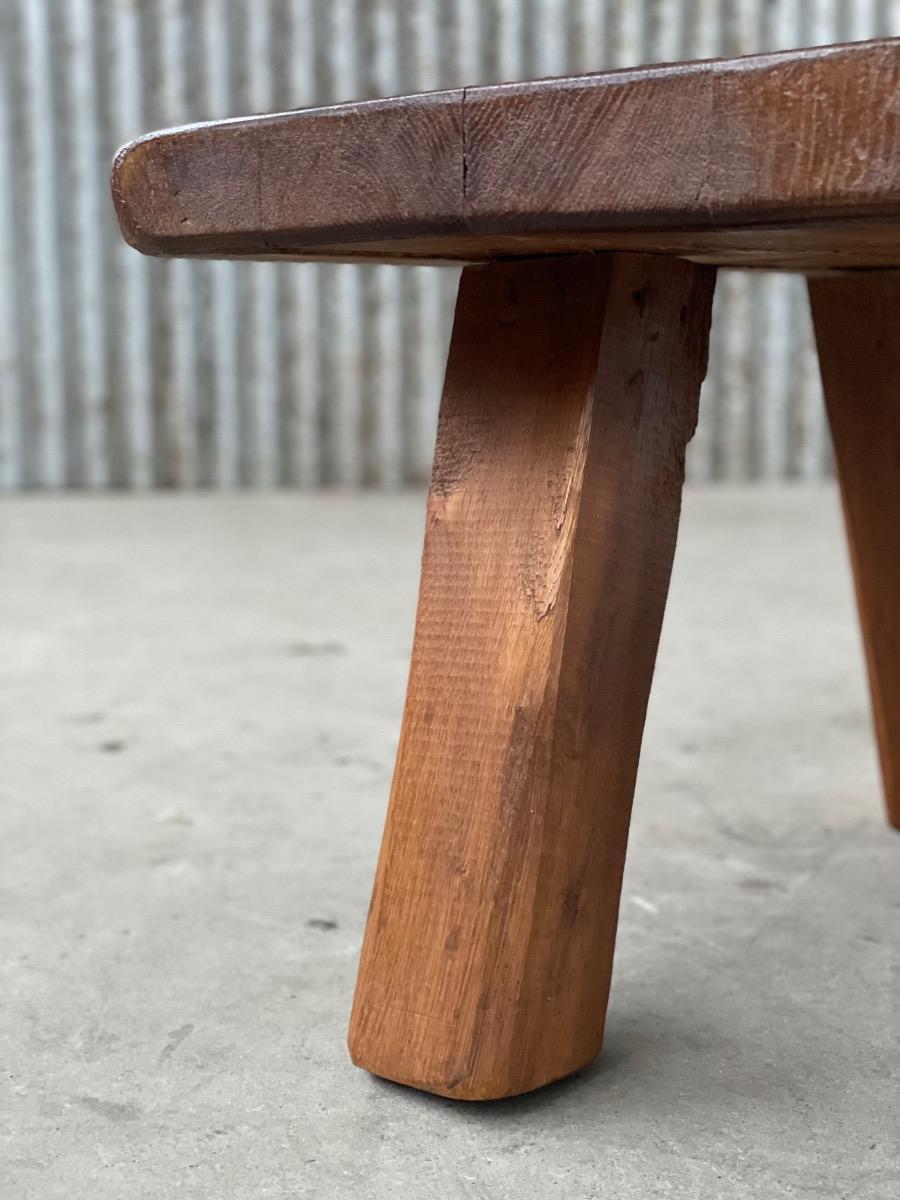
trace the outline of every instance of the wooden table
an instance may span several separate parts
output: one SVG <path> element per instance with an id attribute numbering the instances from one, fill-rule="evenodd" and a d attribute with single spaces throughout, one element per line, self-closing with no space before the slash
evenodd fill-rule
<path id="1" fill-rule="evenodd" d="M 439 421 L 408 694 L 388 815 L 360 967 L 349 1040 L 354 1062 L 380 1075 L 461 1100 L 495 1098 L 535 1089 L 586 1064 L 601 1047 L 632 798 L 647 703 L 677 533 L 686 446 L 695 428 L 717 265 L 806 272 L 853 558 L 889 814 L 900 828 L 900 328 L 900 43 L 890 40 L 734 60 L 680 64 L 563 79 L 473 88 L 200 125 L 152 134 L 123 148 L 114 163 L 113 190 L 123 233 L 146 254 L 280 260 L 464 264 Z"/>

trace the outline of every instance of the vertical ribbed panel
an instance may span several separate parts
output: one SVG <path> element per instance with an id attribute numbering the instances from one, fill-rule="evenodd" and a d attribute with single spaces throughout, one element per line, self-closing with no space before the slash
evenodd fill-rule
<path id="1" fill-rule="evenodd" d="M 115 227 L 106 182 L 116 146 L 151 128 L 188 121 L 450 86 L 900 34 L 899 0 L 429 0 L 29 0 L 4 0 L 0 16 L 0 488 L 398 486 L 427 479 L 457 272 L 439 269 L 145 261 L 123 244 Z M 803 285 L 800 278 L 723 272 L 716 304 L 711 365 L 688 471 L 698 479 L 812 478 L 830 472 L 830 454 Z"/>

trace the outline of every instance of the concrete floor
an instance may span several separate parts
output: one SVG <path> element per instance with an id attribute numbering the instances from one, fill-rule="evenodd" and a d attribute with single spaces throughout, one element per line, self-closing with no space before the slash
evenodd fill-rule
<path id="1" fill-rule="evenodd" d="M 401 712 L 414 608 L 423 510 L 420 497 L 15 498 L 0 507 L 0 621 L 2 756 L 0 760 L 0 993 L 2 1200 L 357 1198 L 439 1200 L 622 1197 L 895 1199 L 900 1193 L 897 1086 L 900 839 L 883 824 L 862 665 L 836 498 L 830 489 L 689 492 L 640 773 L 605 1054 L 576 1078 L 519 1100 L 476 1106 L 440 1100 L 370 1078 L 350 1065 L 343 1040 Z"/>

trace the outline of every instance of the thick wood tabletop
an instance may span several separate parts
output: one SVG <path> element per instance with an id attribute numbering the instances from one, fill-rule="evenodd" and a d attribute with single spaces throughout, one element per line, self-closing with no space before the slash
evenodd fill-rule
<path id="1" fill-rule="evenodd" d="M 900 265 L 900 38 L 737 59 L 695 62 L 525 83 L 470 88 L 183 127 L 147 135 L 120 150 L 111 182 L 123 235 L 140 251 L 156 255 L 358 261 L 474 262 L 503 257 L 622 248 L 670 253 L 716 264 L 804 270 Z"/>

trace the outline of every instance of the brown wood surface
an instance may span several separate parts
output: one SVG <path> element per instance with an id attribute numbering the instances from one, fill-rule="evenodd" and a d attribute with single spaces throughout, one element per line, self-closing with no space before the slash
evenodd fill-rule
<path id="1" fill-rule="evenodd" d="M 189 127 L 144 137 L 119 152 L 112 185 L 123 231 L 134 246 L 150 254 L 428 261 L 481 261 L 498 257 L 620 248 L 687 255 L 710 263 L 803 269 L 900 264 L 900 39 L 729 60 L 670 65 L 565 79 L 482 87 Z"/>
<path id="2" fill-rule="evenodd" d="M 360 967 L 349 1041 L 354 1062 L 380 1075 L 455 1098 L 486 1099 L 520 1093 L 572 1072 L 598 1053 L 602 1037 L 630 812 L 641 738 L 677 531 L 686 443 L 693 433 L 705 361 L 714 271 L 682 260 L 648 255 L 596 255 L 471 267 L 463 272 L 444 391 L 430 495 L 415 641 L 395 777 Z"/>
<path id="3" fill-rule="evenodd" d="M 811 280 L 810 293 L 821 368 L 848 533 L 865 648 L 889 820 L 900 829 L 900 275 L 874 273 Z"/>
<path id="4" fill-rule="evenodd" d="M 255 260 L 276 261 L 292 260 L 355 263 L 395 263 L 405 265 L 454 265 L 511 258 L 621 251 L 669 254 L 716 266 L 796 272 L 811 274 L 841 270 L 879 267 L 896 257 L 900 226 L 888 222 L 859 219 L 853 222 L 831 222 L 789 226 L 700 230 L 627 230 L 555 232 L 494 235 L 445 235 L 437 244 L 433 238 L 374 241 L 359 245 L 338 243 L 304 252 L 299 256 L 274 252 L 252 256 Z"/>

